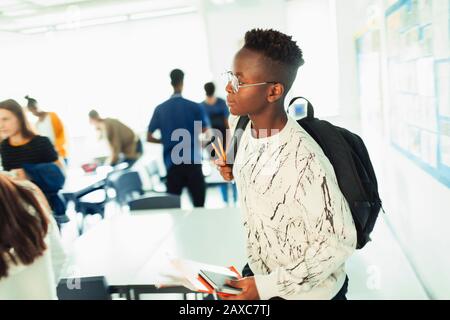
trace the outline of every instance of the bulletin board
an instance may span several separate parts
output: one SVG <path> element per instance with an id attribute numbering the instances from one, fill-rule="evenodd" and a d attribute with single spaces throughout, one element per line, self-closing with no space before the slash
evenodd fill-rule
<path id="1" fill-rule="evenodd" d="M 361 110 L 362 129 L 365 140 L 373 138 L 380 139 L 384 131 L 383 107 L 382 100 L 382 75 L 381 71 L 382 67 L 381 61 L 381 31 L 379 26 L 374 27 L 372 26 L 360 32 L 356 38 L 356 47 L 359 91 Z"/>
<path id="2" fill-rule="evenodd" d="M 389 113 L 390 137 L 392 145 L 405 156 L 448 187 L 450 187 L 450 50 L 450 0 L 399 0 L 386 10 L 385 14 L 386 22 L 387 56 L 389 84 Z"/>

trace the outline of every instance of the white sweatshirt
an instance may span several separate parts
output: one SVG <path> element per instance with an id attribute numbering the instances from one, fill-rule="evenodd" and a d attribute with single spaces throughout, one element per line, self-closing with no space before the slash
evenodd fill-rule
<path id="1" fill-rule="evenodd" d="M 356 248 L 356 230 L 348 204 L 338 186 L 333 167 L 319 146 L 295 120 L 289 117 L 286 125 L 279 133 L 266 138 L 257 139 L 252 136 L 250 123 L 243 134 L 233 170 L 240 197 L 240 202 L 244 217 L 244 224 L 247 234 L 247 250 L 250 267 L 255 274 L 256 285 L 261 299 L 276 297 L 287 299 L 331 299 L 339 292 L 345 280 L 345 262 Z"/>

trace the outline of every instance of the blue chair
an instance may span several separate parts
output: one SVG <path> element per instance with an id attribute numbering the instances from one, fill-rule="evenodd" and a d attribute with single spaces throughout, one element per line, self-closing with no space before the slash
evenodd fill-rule
<path id="1" fill-rule="evenodd" d="M 103 220 L 105 212 L 105 205 L 110 199 L 107 192 L 108 184 L 109 179 L 128 170 L 128 164 L 123 163 L 114 167 L 112 172 L 108 174 L 108 175 L 104 180 L 100 181 L 95 184 L 77 192 L 73 194 L 65 194 L 66 199 L 71 200 L 75 203 L 75 211 L 79 212 L 83 215 L 83 220 L 79 229 L 79 234 L 83 234 L 84 224 L 84 216 L 90 215 L 99 214 Z"/>
<path id="2" fill-rule="evenodd" d="M 59 300 L 111 300 L 111 296 L 108 285 L 104 276 L 94 277 L 75 278 L 71 279 L 69 278 L 61 279 L 57 287 L 57 295 Z"/>
<path id="3" fill-rule="evenodd" d="M 152 209 L 160 209 L 181 208 L 181 201 L 179 196 L 160 192 L 144 192 L 142 182 L 138 173 L 134 171 L 128 171 L 124 172 L 119 172 L 110 176 L 108 182 L 108 186 L 113 188 L 117 194 L 115 199 L 120 206 L 129 206 L 130 211 Z"/>
<path id="4" fill-rule="evenodd" d="M 120 206 L 127 205 L 129 201 L 133 200 L 138 198 L 144 194 L 142 183 L 138 173 L 134 171 L 126 171 L 124 172 L 118 172 L 113 174 L 109 176 L 107 185 L 115 190 L 116 194 L 115 200 Z"/>
<path id="5" fill-rule="evenodd" d="M 181 208 L 181 200 L 180 196 L 176 195 L 168 194 L 159 194 L 145 194 L 145 196 L 128 202 L 129 207 L 130 211 L 142 210 L 157 209 L 177 209 Z"/>
<path id="6" fill-rule="evenodd" d="M 157 161 L 155 160 L 151 160 L 144 166 L 150 182 L 151 183 L 150 190 L 150 191 L 157 192 L 165 192 L 167 189 L 165 183 L 165 178 L 162 178 L 161 175 L 158 165 Z"/>

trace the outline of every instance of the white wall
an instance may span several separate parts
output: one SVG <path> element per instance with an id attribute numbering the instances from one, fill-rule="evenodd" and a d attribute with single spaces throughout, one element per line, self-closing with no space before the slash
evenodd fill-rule
<path id="1" fill-rule="evenodd" d="M 208 0 L 202 0 L 202 7 L 205 23 L 207 36 L 210 61 L 210 67 L 212 74 L 211 80 L 215 81 L 217 85 L 217 94 L 222 97 L 226 95 L 225 89 L 225 85 L 222 80 L 221 74 L 231 69 L 233 59 L 236 52 L 242 47 L 244 39 L 245 32 L 254 28 L 272 28 L 285 31 L 286 27 L 285 2 L 282 0 L 236 0 L 232 3 L 221 5 L 214 5 Z"/>
<path id="2" fill-rule="evenodd" d="M 382 71 L 383 101 L 384 121 L 381 133 L 374 130 L 375 123 L 365 122 L 362 132 L 370 153 L 378 177 L 383 205 L 386 211 L 385 217 L 401 244 L 412 265 L 430 297 L 441 299 L 450 299 L 450 256 L 447 251 L 450 246 L 450 237 L 447 229 L 450 224 L 450 190 L 391 147 L 389 132 L 389 107 L 387 73 L 385 61 L 385 53 L 382 57 L 383 66 Z M 348 103 L 343 106 L 342 115 L 348 115 L 348 119 L 343 119 L 344 123 L 360 110 L 364 113 L 368 106 L 360 105 L 358 99 L 357 80 L 354 76 L 355 66 L 349 60 L 354 54 L 350 51 L 352 36 L 366 26 L 365 20 L 353 21 L 348 17 L 364 17 L 368 7 L 373 4 L 377 4 L 383 14 L 384 8 L 382 1 L 359 0 L 353 2 L 353 6 L 337 6 L 342 22 L 339 37 L 339 45 L 345 56 L 340 58 L 341 61 L 348 59 L 350 66 L 346 75 L 341 69 L 341 93 L 345 93 Z M 382 47 L 384 48 L 384 35 L 382 31 Z M 348 4 L 348 0 L 337 0 L 343 2 Z"/>
<path id="3" fill-rule="evenodd" d="M 359 105 L 359 98 L 357 78 L 355 76 L 357 72 L 356 49 L 354 40 L 356 33 L 366 21 L 366 8 L 372 0 L 335 0 L 336 24 L 338 59 L 338 99 L 340 108 L 339 116 L 328 119 L 339 125 L 341 125 L 357 133 L 361 132 L 361 117 Z"/>
<path id="4" fill-rule="evenodd" d="M 208 0 L 203 0 L 202 5 L 207 28 L 208 43 L 212 74 L 219 87 L 218 95 L 226 96 L 220 73 L 230 69 L 234 55 L 242 46 L 245 32 L 253 28 L 272 28 L 286 33 L 292 36 L 304 52 L 306 62 L 304 66 L 300 68 L 297 79 L 288 97 L 287 102 L 294 96 L 302 95 L 310 99 L 316 106 L 318 115 L 337 115 L 339 111 L 337 51 L 336 46 L 336 30 L 333 7 L 329 5 L 334 1 L 326 0 L 295 0 L 287 2 L 283 0 L 236 0 L 232 3 L 220 6 L 214 5 Z"/>
<path id="5" fill-rule="evenodd" d="M 450 256 L 447 251 L 450 246 L 450 237 L 447 227 L 450 223 L 450 189 L 439 182 L 392 148 L 389 139 L 389 125 L 386 125 L 386 134 L 385 143 L 387 156 L 383 163 L 385 182 L 385 201 L 390 213 L 389 219 L 398 237 L 418 274 L 423 282 L 430 296 L 439 299 L 450 299 Z M 442 37 L 446 34 L 434 33 L 437 42 L 448 43 L 448 37 Z M 442 11 L 449 8 L 441 6 L 445 1 L 433 1 L 436 11 Z M 389 113 L 389 100 L 386 99 L 385 123 L 389 124 L 387 117 Z M 384 79 L 387 79 L 387 70 L 384 68 Z M 385 84 L 389 85 L 388 81 L 384 80 Z M 388 92 L 387 87 L 384 92 Z"/>
<path id="6" fill-rule="evenodd" d="M 310 100 L 315 108 L 315 112 L 318 117 L 331 116 L 337 116 L 341 110 L 340 109 L 341 104 L 339 95 L 338 72 L 338 49 L 336 45 L 337 41 L 336 18 L 334 7 L 334 0 L 296 0 L 287 3 L 286 10 L 287 31 L 299 45 L 303 52 L 305 63 L 299 70 L 297 79 L 292 88 L 290 94 L 290 98 L 297 96 L 303 96 Z"/>

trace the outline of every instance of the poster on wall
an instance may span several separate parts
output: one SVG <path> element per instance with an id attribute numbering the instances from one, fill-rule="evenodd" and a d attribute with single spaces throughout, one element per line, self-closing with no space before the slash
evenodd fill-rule
<path id="1" fill-rule="evenodd" d="M 448 187 L 450 187 L 450 95 L 450 0 L 397 0 L 386 10 L 386 30 L 389 88 L 389 110 L 391 142 L 394 147 L 405 156 Z"/>
<path id="2" fill-rule="evenodd" d="M 383 132 L 382 98 L 381 77 L 380 29 L 372 29 L 364 30 L 356 39 L 356 44 L 359 88 L 361 107 L 362 126 L 366 132 L 363 133 L 368 137 L 375 135 L 377 136 Z"/>

